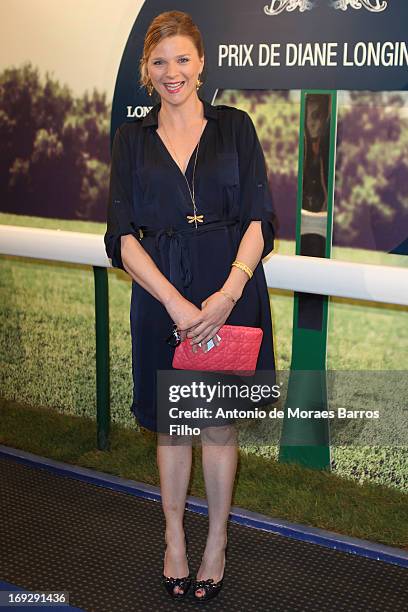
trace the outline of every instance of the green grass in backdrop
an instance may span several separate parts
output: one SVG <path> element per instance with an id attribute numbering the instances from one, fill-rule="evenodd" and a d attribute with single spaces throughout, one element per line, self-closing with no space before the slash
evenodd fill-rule
<path id="1" fill-rule="evenodd" d="M 117 269 L 109 271 L 111 378 L 112 450 L 109 454 L 95 450 L 95 349 L 93 272 L 91 267 L 3 256 L 0 261 L 1 306 L 0 311 L 1 408 L 0 443 L 158 485 L 154 451 L 154 439 L 144 431 L 142 436 L 129 409 L 132 399 L 131 346 L 129 315 L 131 281 L 127 274 Z M 234 503 L 257 511 L 399 546 L 408 546 L 408 458 L 407 447 L 359 446 L 333 448 L 333 473 L 320 473 L 297 466 L 280 465 L 276 460 L 277 447 L 260 446 L 248 439 L 241 448 L 241 464 Z M 408 370 L 406 339 L 407 309 L 403 307 L 331 297 L 329 311 L 328 368 L 334 370 Z M 290 366 L 293 292 L 270 290 L 277 368 L 284 371 Z M 0 223 L 103 234 L 106 225 L 88 222 L 67 221 L 0 214 Z M 407 258 L 359 250 L 333 248 L 333 257 L 344 260 L 403 266 L 407 265 Z M 204 494 L 202 475 L 197 465 L 197 474 L 192 482 L 191 494 Z M 294 242 L 278 241 L 275 253 L 294 254 Z"/>

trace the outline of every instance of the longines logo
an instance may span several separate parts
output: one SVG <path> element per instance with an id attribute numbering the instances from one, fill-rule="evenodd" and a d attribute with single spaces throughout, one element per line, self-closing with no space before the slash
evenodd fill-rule
<path id="1" fill-rule="evenodd" d="M 129 105 L 125 108 L 127 108 L 127 112 L 126 117 L 129 118 L 142 118 L 150 111 L 152 107 L 150 106 L 137 106 L 131 107 L 133 106 Z"/>
<path id="2" fill-rule="evenodd" d="M 285 10 L 289 12 L 299 9 L 300 12 L 308 11 L 314 8 L 316 4 L 316 0 L 271 0 L 269 5 L 264 6 L 264 12 L 268 15 L 277 15 L 281 13 Z M 349 8 L 358 9 L 364 8 L 371 12 L 382 12 L 388 7 L 388 0 L 331 0 L 331 6 L 335 9 L 345 11 Z"/>

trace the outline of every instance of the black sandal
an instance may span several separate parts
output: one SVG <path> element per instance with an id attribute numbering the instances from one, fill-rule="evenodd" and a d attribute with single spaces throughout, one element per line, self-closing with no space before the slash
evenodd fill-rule
<path id="1" fill-rule="evenodd" d="M 187 576 L 179 578 L 169 577 L 165 576 L 163 572 L 162 577 L 162 581 L 167 592 L 173 599 L 181 599 L 185 597 L 190 587 L 192 582 L 192 578 L 191 573 Z M 180 592 L 175 593 L 174 590 L 176 586 L 184 590 Z M 186 554 L 187 560 L 189 562 L 188 554 Z"/>
<path id="2" fill-rule="evenodd" d="M 208 600 L 217 596 L 221 590 L 224 578 L 221 578 L 221 580 L 215 583 L 213 579 L 210 578 L 205 580 L 194 580 L 194 600 L 197 602 L 204 602 Z M 200 596 L 196 595 L 196 591 L 199 589 L 204 589 L 204 594 Z"/>
<path id="3" fill-rule="evenodd" d="M 204 602 L 217 596 L 221 590 L 223 583 L 224 575 L 218 582 L 214 582 L 214 579 L 210 578 L 205 580 L 194 580 L 193 583 L 194 600 L 197 602 Z M 202 588 L 204 590 L 204 594 L 200 596 L 196 596 L 196 591 Z M 226 563 L 227 551 L 227 545 L 225 551 L 225 561 Z"/>
<path id="4" fill-rule="evenodd" d="M 190 575 L 186 577 L 181 578 L 167 577 L 163 574 L 163 583 L 169 595 L 174 599 L 181 599 L 185 597 L 191 585 L 192 579 Z M 184 590 L 182 592 L 173 592 L 176 586 Z"/>

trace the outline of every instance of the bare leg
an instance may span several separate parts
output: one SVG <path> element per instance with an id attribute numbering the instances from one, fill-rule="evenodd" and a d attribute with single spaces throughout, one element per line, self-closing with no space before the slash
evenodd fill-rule
<path id="1" fill-rule="evenodd" d="M 232 494 L 237 464 L 237 442 L 235 426 L 231 425 L 223 427 L 210 427 L 202 430 L 202 454 L 203 470 L 207 494 L 209 513 L 209 530 L 205 549 L 200 567 L 197 573 L 197 580 L 204 580 L 212 577 L 216 583 L 223 577 L 225 561 L 225 549 L 227 541 L 227 521 L 230 510 Z M 205 594 L 205 590 L 201 588 L 196 591 L 197 597 Z"/>
<path id="2" fill-rule="evenodd" d="M 181 577 L 188 576 L 189 570 L 186 555 L 185 537 L 183 523 L 184 512 L 187 490 L 190 477 L 192 458 L 192 450 L 191 443 L 183 443 L 163 434 L 158 434 L 157 463 L 159 470 L 163 512 L 166 520 L 165 540 L 167 545 L 165 555 L 163 572 L 165 576 Z M 174 586 L 174 593 L 182 593 L 183 589 L 178 586 Z"/>

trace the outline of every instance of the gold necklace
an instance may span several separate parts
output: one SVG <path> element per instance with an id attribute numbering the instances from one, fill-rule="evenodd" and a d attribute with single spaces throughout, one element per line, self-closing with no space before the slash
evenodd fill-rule
<path id="1" fill-rule="evenodd" d="M 195 202 L 195 172 L 198 153 L 200 143 L 202 134 L 204 129 L 204 117 L 202 123 L 200 137 L 196 146 L 196 151 L 193 169 L 192 182 L 192 192 L 189 185 L 188 180 L 184 172 L 182 171 L 180 162 L 166 130 L 166 129 L 162 120 L 161 124 L 165 134 L 171 148 L 176 158 L 179 167 L 185 179 L 189 191 L 193 206 L 194 216 L 187 215 L 188 223 L 194 223 L 197 230 L 197 222 L 202 223 L 204 219 L 204 215 L 197 215 L 197 210 Z"/>

